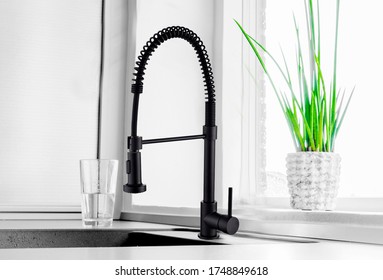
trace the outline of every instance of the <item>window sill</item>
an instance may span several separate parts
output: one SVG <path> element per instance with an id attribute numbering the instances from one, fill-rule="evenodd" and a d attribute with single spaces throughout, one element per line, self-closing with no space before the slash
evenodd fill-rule
<path id="1" fill-rule="evenodd" d="M 199 219 L 199 209 L 195 208 L 181 208 L 165 207 L 143 206 L 133 206 L 130 210 L 122 211 L 120 219 L 124 220 L 155 223 L 182 226 L 195 227 L 199 227 L 200 222 Z"/>
<path id="2" fill-rule="evenodd" d="M 284 208 L 266 208 L 260 207 L 258 208 L 248 209 L 242 210 L 238 217 L 241 222 L 240 230 L 268 234 L 301 237 L 332 240 L 367 243 L 378 244 L 383 244 L 383 214 L 379 212 L 362 212 L 340 211 L 303 211 Z"/>

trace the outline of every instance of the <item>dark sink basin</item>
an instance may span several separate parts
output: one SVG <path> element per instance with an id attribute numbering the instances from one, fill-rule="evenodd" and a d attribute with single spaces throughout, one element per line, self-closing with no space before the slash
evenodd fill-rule
<path id="1" fill-rule="evenodd" d="M 216 243 L 204 241 L 196 239 L 190 239 L 143 232 L 135 232 L 124 230 L 106 230 L 101 230 L 0 230 L 0 248 L 49 248 L 72 247 L 130 247 L 153 246 L 175 246 L 210 245 L 221 245 Z"/>

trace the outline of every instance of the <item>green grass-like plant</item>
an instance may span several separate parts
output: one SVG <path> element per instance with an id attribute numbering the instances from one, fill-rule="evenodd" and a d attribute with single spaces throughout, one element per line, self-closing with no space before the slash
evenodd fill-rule
<path id="1" fill-rule="evenodd" d="M 325 83 L 321 66 L 321 46 L 320 27 L 319 0 L 316 1 L 316 8 L 312 0 L 303 0 L 305 5 L 307 28 L 307 37 L 309 49 L 309 68 L 306 67 L 302 53 L 300 32 L 294 15 L 294 22 L 297 46 L 296 53 L 296 64 L 297 84 L 293 84 L 288 66 L 284 54 L 282 50 L 283 63 L 278 63 L 276 59 L 269 53 L 265 47 L 247 33 L 241 25 L 235 20 L 236 23 L 254 52 L 275 93 L 287 121 L 297 151 L 334 152 L 335 141 L 354 92 L 355 86 L 345 101 L 345 92 L 337 88 L 337 56 L 338 40 L 339 8 L 340 0 L 336 1 L 336 13 L 335 42 L 333 62 L 333 74 L 331 83 L 329 85 Z M 281 74 L 288 89 L 287 93 L 277 89 L 262 57 L 260 51 L 270 58 Z M 284 69 L 280 66 L 283 65 Z"/>

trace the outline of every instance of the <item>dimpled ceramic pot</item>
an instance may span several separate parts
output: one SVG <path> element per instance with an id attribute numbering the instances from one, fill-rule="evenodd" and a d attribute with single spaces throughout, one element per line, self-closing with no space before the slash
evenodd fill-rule
<path id="1" fill-rule="evenodd" d="M 295 153 L 289 153 L 286 158 L 287 164 L 287 176 L 291 207 L 295 209 L 310 210 L 334 210 L 339 186 L 340 166 L 341 159 L 340 154 L 324 152 L 299 152 Z"/>

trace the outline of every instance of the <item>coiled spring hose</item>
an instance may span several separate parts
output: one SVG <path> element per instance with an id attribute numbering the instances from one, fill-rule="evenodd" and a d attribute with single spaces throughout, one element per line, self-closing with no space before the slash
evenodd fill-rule
<path id="1" fill-rule="evenodd" d="M 132 119 L 132 137 L 137 136 L 137 126 L 138 114 L 139 96 L 143 91 L 143 83 L 146 66 L 152 54 L 159 45 L 168 40 L 174 38 L 180 38 L 185 40 L 191 44 L 197 54 L 203 75 L 203 80 L 205 87 L 206 100 L 205 101 L 205 125 L 210 127 L 215 126 L 215 89 L 211 64 L 205 47 L 202 41 L 194 32 L 187 28 L 178 26 L 173 26 L 171 27 L 165 28 L 153 35 L 145 45 L 139 55 L 136 64 L 134 76 L 131 92 L 134 93 Z"/>

